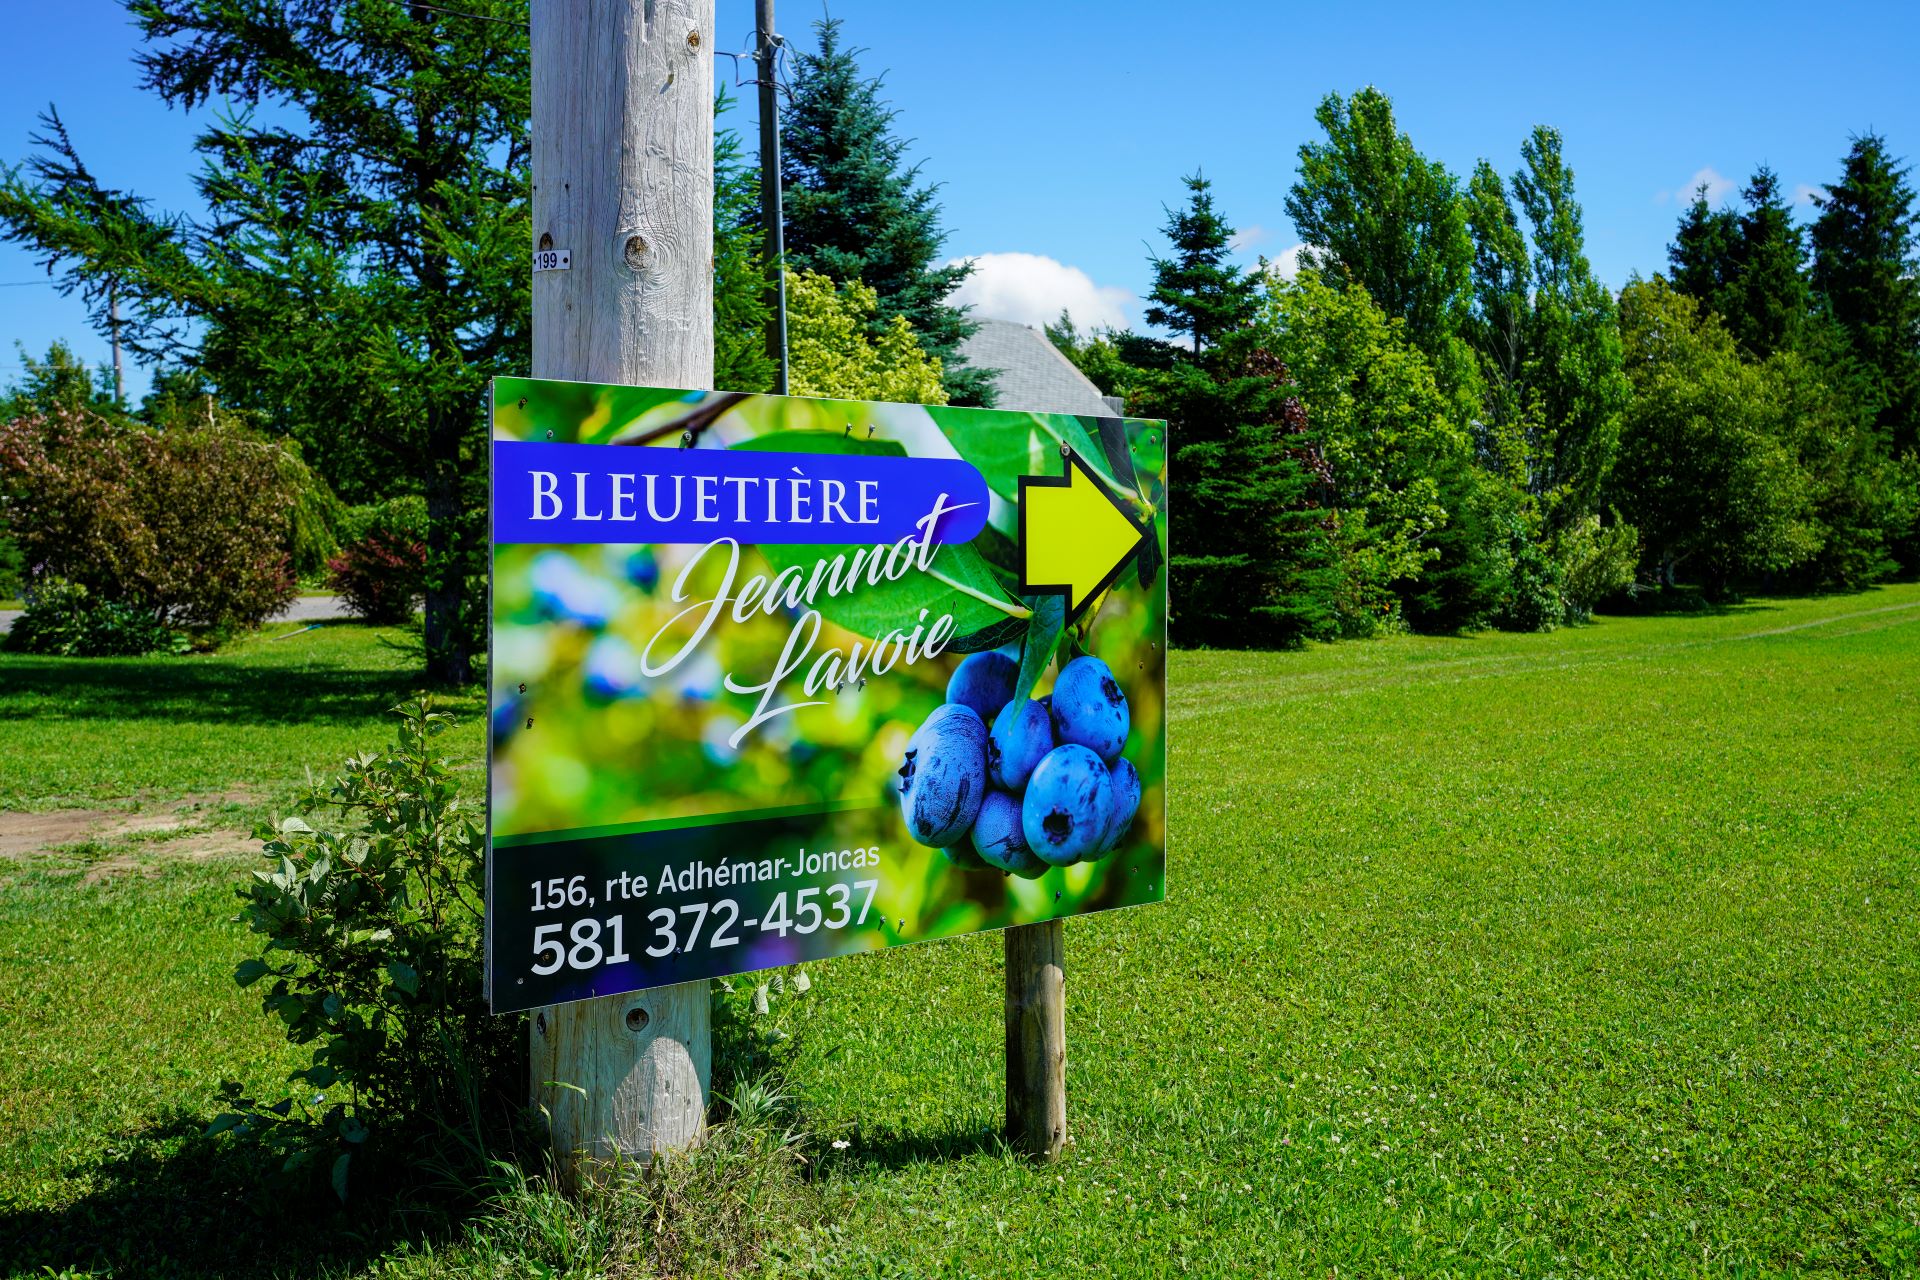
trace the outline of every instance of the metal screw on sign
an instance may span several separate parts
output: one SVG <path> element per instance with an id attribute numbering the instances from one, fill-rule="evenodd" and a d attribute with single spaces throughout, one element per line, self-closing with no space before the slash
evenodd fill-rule
<path id="1" fill-rule="evenodd" d="M 875 427 L 870 424 L 867 429 L 866 435 L 870 439 L 874 435 Z"/>
<path id="2" fill-rule="evenodd" d="M 533 718 L 528 716 L 525 727 L 530 730 L 533 726 Z"/>
<path id="3" fill-rule="evenodd" d="M 545 436 L 546 440 L 551 441 L 554 437 L 554 432 L 550 429 L 546 431 Z"/>
<path id="4" fill-rule="evenodd" d="M 1060 452 L 1062 457 L 1070 458 L 1072 455 L 1072 450 L 1069 444 L 1063 442 L 1060 446 Z"/>
<path id="5" fill-rule="evenodd" d="M 521 682 L 518 687 L 519 694 L 526 694 L 528 686 L 525 682 Z"/>
<path id="6" fill-rule="evenodd" d="M 691 430 L 683 431 L 681 442 L 683 448 L 691 448 L 694 442 L 694 435 Z"/>
<path id="7" fill-rule="evenodd" d="M 518 403 L 518 407 L 520 410 L 524 410 L 527 404 L 527 397 L 519 397 Z"/>

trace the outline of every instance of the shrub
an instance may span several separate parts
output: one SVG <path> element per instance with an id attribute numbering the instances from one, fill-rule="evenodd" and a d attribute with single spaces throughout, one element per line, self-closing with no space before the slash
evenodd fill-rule
<path id="1" fill-rule="evenodd" d="M 1551 630 L 1562 622 L 1566 611 L 1561 592 L 1561 567 L 1532 536 L 1524 521 L 1515 515 L 1504 519 L 1511 550 L 1511 577 L 1496 620 L 1497 625 L 1506 630 L 1528 632 Z"/>
<path id="2" fill-rule="evenodd" d="M 294 493 L 282 471 L 282 448 L 212 415 L 205 424 L 155 431 L 115 422 L 86 410 L 24 415 L 0 426 L 0 473 L 4 473 L 8 524 L 34 574 L 59 576 L 86 587 L 92 598 L 134 606 L 170 626 L 221 628 L 256 625 L 291 601 L 294 586 L 285 539 Z"/>
<path id="3" fill-rule="evenodd" d="M 1590 516 L 1562 533 L 1555 554 L 1562 573 L 1560 590 L 1567 624 L 1574 624 L 1589 620 L 1594 607 L 1601 601 L 1633 586 L 1641 552 L 1638 531 L 1616 519 L 1613 525 L 1602 526 L 1598 515 Z"/>
<path id="4" fill-rule="evenodd" d="M 241 962 L 234 976 L 243 988 L 267 983 L 261 1010 L 282 1024 L 289 1042 L 314 1046 L 308 1066 L 293 1073 L 299 1095 L 270 1104 L 245 1096 L 236 1083 L 222 1087 L 227 1108 L 213 1128 L 253 1134 L 287 1150 L 289 1166 L 326 1164 L 334 1191 L 344 1199 L 353 1162 L 482 1168 L 521 1112 L 524 1029 L 521 1019 L 490 1015 L 483 990 L 483 840 L 474 809 L 460 799 L 447 762 L 435 756 L 433 740 L 450 722 L 425 701 L 394 709 L 401 719 L 398 745 L 349 759 L 328 792 L 313 791 L 302 811 L 337 810 L 341 825 L 321 827 L 295 816 L 258 832 L 267 864 L 241 892 L 241 919 L 266 940 L 261 955 Z"/>
<path id="5" fill-rule="evenodd" d="M 410 496 L 375 505 L 349 508 L 340 522 L 342 550 L 328 562 L 330 587 L 345 599 L 350 612 L 371 622 L 396 623 L 408 621 L 424 589 L 426 562 L 424 500 Z"/>
<path id="6" fill-rule="evenodd" d="M 84 585 L 54 576 L 40 579 L 27 594 L 25 610 L 5 639 L 13 651 L 60 656 L 132 656 L 184 648 L 184 641 L 150 613 L 129 604 L 94 599 Z"/>

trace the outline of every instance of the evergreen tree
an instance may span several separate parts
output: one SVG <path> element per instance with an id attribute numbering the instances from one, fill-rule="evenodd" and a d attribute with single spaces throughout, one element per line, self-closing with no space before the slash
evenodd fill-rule
<path id="1" fill-rule="evenodd" d="M 1285 367 L 1266 352 L 1239 344 L 1206 369 L 1191 362 L 1147 377 L 1141 391 L 1143 412 L 1166 417 L 1189 441 L 1174 457 L 1187 503 L 1206 518 L 1173 522 L 1169 564 L 1177 605 L 1170 622 L 1178 643 L 1260 648 L 1293 647 L 1310 638 L 1332 638 L 1339 630 L 1333 602 L 1340 586 L 1330 532 L 1334 515 L 1320 504 L 1327 482 L 1326 467 Z"/>
<path id="2" fill-rule="evenodd" d="M 1472 306 L 1474 248 L 1456 181 L 1444 166 L 1421 155 L 1395 122 L 1391 100 L 1369 87 L 1344 100 L 1329 94 L 1315 114 L 1328 139 L 1299 147 L 1300 175 L 1286 199 L 1286 209 L 1309 249 L 1307 256 L 1330 283 L 1359 285 L 1388 316 L 1405 322 L 1407 334 L 1429 359 L 1444 391 L 1470 399 L 1477 379 L 1472 355 L 1461 337 Z"/>
<path id="3" fill-rule="evenodd" d="M 827 276 L 842 286 L 857 280 L 873 290 L 879 300 L 872 327 L 880 337 L 896 317 L 904 317 L 929 353 L 942 362 L 944 384 L 954 404 L 991 404 L 993 372 L 965 365 L 959 346 L 978 327 L 946 300 L 971 270 L 967 264 L 939 265 L 944 236 L 935 187 L 920 183 L 918 166 L 906 164 L 906 142 L 892 133 L 896 113 L 881 100 L 881 79 L 861 77 L 857 51 L 840 45 L 840 21 L 829 17 L 816 24 L 818 49 L 796 56 L 792 91 L 782 114 L 786 266 Z"/>
<path id="4" fill-rule="evenodd" d="M 733 128 L 716 128 L 714 139 L 714 386 L 722 390 L 765 392 L 773 388 L 775 367 L 767 346 L 768 308 L 768 269 L 762 250 L 757 167 L 747 163 L 739 134 Z M 716 116 L 723 115 L 733 103 L 724 90 L 716 100 Z"/>
<path id="5" fill-rule="evenodd" d="M 343 497 L 362 501 L 417 486 L 429 509 L 425 643 L 430 678 L 464 683 L 486 634 L 485 385 L 492 375 L 524 371 L 529 360 L 528 40 L 526 0 L 462 0 L 459 13 L 389 0 L 324 5 L 303 0 L 128 0 L 146 43 L 137 57 L 145 86 L 172 107 L 229 104 L 199 134 L 204 221 L 156 214 L 139 197 L 100 186 L 53 115 L 36 158 L 0 181 L 0 223 L 98 307 L 110 280 L 123 306 L 122 336 L 135 356 L 176 359 L 195 368 L 227 403 L 300 440 L 304 455 Z"/>
<path id="6" fill-rule="evenodd" d="M 1726 291 L 1737 274 L 1738 218 L 1730 209 L 1712 210 L 1708 204 L 1706 184 L 1697 187 L 1687 213 L 1682 217 L 1674 242 L 1668 250 L 1670 284 L 1676 291 L 1690 297 L 1711 311 L 1722 313 L 1728 301 Z"/>
<path id="7" fill-rule="evenodd" d="M 1709 210 L 1703 185 L 1680 223 L 1668 254 L 1673 288 L 1718 316 L 1745 354 L 1762 360 L 1778 351 L 1798 349 L 1806 338 L 1811 297 L 1805 273 L 1805 239 L 1780 191 L 1779 177 L 1763 164 L 1742 191 L 1744 210 Z"/>
<path id="8" fill-rule="evenodd" d="M 1233 229 L 1215 210 L 1210 182 L 1197 172 L 1182 179 L 1190 194 L 1186 207 L 1178 211 L 1168 210 L 1163 232 L 1174 247 L 1172 256 L 1150 258 L 1154 276 L 1145 321 L 1190 337 L 1193 353 L 1197 358 L 1209 344 L 1251 322 L 1257 306 L 1258 281 L 1226 260 Z"/>
<path id="9" fill-rule="evenodd" d="M 1778 351 L 1796 349 L 1803 334 L 1810 306 L 1810 293 L 1804 270 L 1806 257 L 1802 230 L 1794 223 L 1789 206 L 1781 194 L 1778 176 L 1764 164 L 1741 193 L 1747 207 L 1739 219 L 1738 273 L 1725 319 L 1745 352 L 1762 360 Z"/>
<path id="10" fill-rule="evenodd" d="M 1915 192 L 1906 179 L 1910 171 L 1889 154 L 1884 138 L 1870 133 L 1853 141 L 1838 184 L 1829 184 L 1813 199 L 1820 211 L 1810 231 L 1813 255 L 1811 283 L 1825 314 L 1843 331 L 1853 376 L 1848 379 L 1884 446 L 1900 456 L 1920 448 L 1920 283 L 1920 255 L 1916 254 Z"/>

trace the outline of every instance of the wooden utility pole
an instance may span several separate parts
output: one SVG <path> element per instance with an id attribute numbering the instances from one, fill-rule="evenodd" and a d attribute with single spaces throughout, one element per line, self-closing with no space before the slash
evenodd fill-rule
<path id="1" fill-rule="evenodd" d="M 109 320 L 115 400 L 117 404 L 125 404 L 123 362 L 120 336 L 121 322 L 118 300 L 117 285 L 109 283 Z"/>
<path id="2" fill-rule="evenodd" d="M 712 307 L 713 0 L 533 0 L 532 19 L 533 248 L 567 251 L 569 268 L 537 272 L 533 280 L 533 375 L 539 377 L 697 389 L 712 387 Z M 532 1094 L 547 1113 L 557 1167 L 571 1181 L 587 1160 L 652 1154 L 691 1146 L 703 1131 L 711 1060 L 709 983 L 704 980 L 539 1010 L 531 1028 Z"/>
<path id="3" fill-rule="evenodd" d="M 774 26 L 774 0 L 756 0 L 756 57 L 760 143 L 760 185 L 763 226 L 763 254 L 770 270 L 768 298 L 768 353 L 775 365 L 775 394 L 788 394 L 789 376 L 784 247 L 784 225 L 777 74 L 779 45 Z"/>

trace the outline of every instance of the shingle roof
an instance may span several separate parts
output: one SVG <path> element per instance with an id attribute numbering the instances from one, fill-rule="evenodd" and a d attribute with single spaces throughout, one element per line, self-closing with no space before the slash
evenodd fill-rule
<path id="1" fill-rule="evenodd" d="M 998 371 L 996 405 L 1002 408 L 1039 412 L 1054 412 L 1111 417 L 1119 412 L 1099 391 L 1052 343 L 1041 330 L 1005 320 L 981 319 L 977 330 L 960 348 L 970 366 Z"/>

